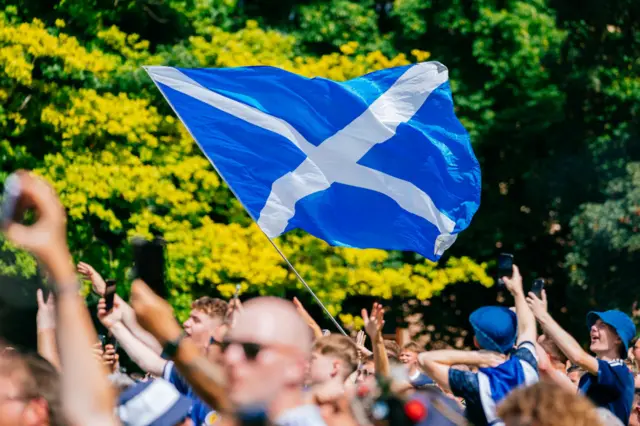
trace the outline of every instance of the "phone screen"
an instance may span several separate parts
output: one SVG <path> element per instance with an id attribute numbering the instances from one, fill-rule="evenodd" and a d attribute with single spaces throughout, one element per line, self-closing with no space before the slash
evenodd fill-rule
<path id="1" fill-rule="evenodd" d="M 105 294 L 104 294 L 106 305 L 106 310 L 110 312 L 113 308 L 116 291 L 117 288 L 116 281 L 112 279 L 107 279 L 106 282 Z"/>
<path id="2" fill-rule="evenodd" d="M 164 241 L 160 238 L 156 238 L 152 241 L 148 241 L 140 238 L 133 239 L 134 269 L 135 277 L 140 279 L 146 283 L 153 291 L 161 297 L 166 299 L 168 296 L 168 291 L 165 284 L 165 268 Z"/>
<path id="3" fill-rule="evenodd" d="M 513 273 L 513 255 L 506 253 L 501 253 L 498 258 L 498 279 L 505 277 L 511 277 Z"/>
<path id="4" fill-rule="evenodd" d="M 538 298 L 541 298 L 542 294 L 542 290 L 544 289 L 545 281 L 544 279 L 540 278 L 535 280 L 534 279 L 531 290 Z"/>
<path id="5" fill-rule="evenodd" d="M 21 193 L 20 182 L 16 175 L 11 175 L 4 181 L 4 192 L 2 202 L 2 208 L 0 212 L 1 215 L 0 222 L 3 227 L 7 227 L 10 222 L 20 220 L 17 213 L 18 207 L 18 203 Z"/>

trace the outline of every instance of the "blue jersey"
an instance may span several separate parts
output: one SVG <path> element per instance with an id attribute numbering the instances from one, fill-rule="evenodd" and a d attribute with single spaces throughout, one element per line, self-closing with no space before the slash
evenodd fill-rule
<path id="1" fill-rule="evenodd" d="M 190 385 L 186 381 L 178 372 L 173 362 L 169 361 L 166 365 L 163 372 L 163 378 L 169 382 L 182 394 L 189 397 L 193 400 L 192 410 L 190 416 L 193 422 L 194 426 L 208 426 L 216 424 L 219 416 L 215 411 L 202 401 L 200 399 L 194 392 Z"/>
<path id="2" fill-rule="evenodd" d="M 584 374 L 579 383 L 579 390 L 593 402 L 596 406 L 608 409 L 626 425 L 628 424 L 634 397 L 634 380 L 633 375 L 629 369 L 621 359 L 610 361 L 598 360 L 598 375 Z"/>
<path id="3" fill-rule="evenodd" d="M 496 411 L 498 403 L 512 390 L 520 386 L 527 386 L 538 382 L 539 378 L 535 346 L 530 342 L 522 342 L 509 360 L 497 367 L 482 369 L 477 373 L 453 369 L 449 369 L 449 387 L 454 395 L 465 399 L 467 412 L 466 414 L 469 421 L 476 426 L 493 425 L 500 425 L 504 423 L 497 416 Z"/>

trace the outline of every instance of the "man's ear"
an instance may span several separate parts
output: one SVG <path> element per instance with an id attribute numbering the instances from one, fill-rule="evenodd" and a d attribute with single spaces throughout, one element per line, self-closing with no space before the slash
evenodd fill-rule
<path id="1" fill-rule="evenodd" d="M 221 342 L 224 338 L 230 328 L 227 324 L 222 324 L 217 327 L 214 330 L 213 336 L 216 340 L 217 341 Z"/>
<path id="2" fill-rule="evenodd" d="M 482 349 L 479 344 L 477 339 L 474 335 L 473 340 L 473 342 L 476 349 Z"/>
<path id="3" fill-rule="evenodd" d="M 334 377 L 340 374 L 341 373 L 342 365 L 341 361 L 336 359 L 334 361 L 333 359 L 332 366 L 331 377 Z"/>
<path id="4" fill-rule="evenodd" d="M 44 398 L 40 397 L 29 401 L 27 408 L 26 416 L 26 420 L 28 425 L 34 425 L 49 424 L 49 411 L 48 402 Z"/>

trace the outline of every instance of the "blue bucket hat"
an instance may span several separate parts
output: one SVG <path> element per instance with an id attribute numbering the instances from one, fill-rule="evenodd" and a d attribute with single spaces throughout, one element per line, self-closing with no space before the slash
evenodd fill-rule
<path id="1" fill-rule="evenodd" d="M 192 400 L 185 396 L 181 395 L 173 385 L 163 379 L 156 379 L 145 382 L 140 382 L 129 387 L 120 394 L 117 414 L 124 426 L 174 426 L 191 414 Z"/>
<path id="2" fill-rule="evenodd" d="M 489 350 L 506 354 L 513 348 L 517 338 L 517 317 L 515 313 L 508 308 L 495 306 L 486 306 L 476 310 L 470 315 L 469 320 L 474 330 L 476 339 L 482 349 Z"/>
<path id="3" fill-rule="evenodd" d="M 624 351 L 620 354 L 622 359 L 626 359 L 628 354 L 629 344 L 635 335 L 636 333 L 636 326 L 630 317 L 626 314 L 618 310 L 610 310 L 603 312 L 599 312 L 593 311 L 588 313 L 587 318 L 587 325 L 589 329 L 593 326 L 598 319 L 602 320 L 606 324 L 612 327 L 620 338 L 624 347 Z"/>

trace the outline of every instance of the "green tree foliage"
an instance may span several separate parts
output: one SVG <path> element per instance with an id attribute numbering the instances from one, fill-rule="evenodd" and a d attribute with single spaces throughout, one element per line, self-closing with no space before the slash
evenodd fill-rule
<path id="1" fill-rule="evenodd" d="M 461 235 L 441 268 L 433 268 L 411 254 L 369 252 L 360 259 L 297 233 L 282 240 L 286 250 L 326 300 L 338 300 L 333 309 L 355 314 L 358 294 L 393 299 L 398 306 L 406 297 L 433 298 L 430 308 L 416 308 L 439 327 L 466 327 L 466 316 L 477 304 L 497 301 L 481 266 L 502 251 L 512 252 L 529 280 L 538 275 L 548 278 L 552 308 L 581 327 L 584 311 L 602 302 L 603 291 L 620 308 L 629 310 L 635 299 L 633 262 L 637 255 L 637 165 L 640 160 L 638 113 L 640 103 L 640 2 L 628 0 L 606 3 L 590 0 L 577 4 L 564 0 L 393 0 L 265 0 L 65 1 L 53 2 L 0 0 L 4 12 L 0 45 L 0 179 L 16 167 L 33 168 L 57 182 L 72 220 L 72 248 L 107 272 L 122 277 L 129 261 L 126 237 L 158 226 L 170 237 L 175 306 L 185 307 L 191 297 L 216 289 L 227 295 L 234 282 L 251 283 L 259 293 L 285 294 L 296 289 L 295 281 L 260 238 L 239 206 L 184 133 L 140 67 L 144 64 L 223 67 L 256 64 L 276 65 L 308 76 L 348 79 L 373 70 L 428 58 L 444 62 L 449 69 L 458 114 L 471 134 L 483 171 L 482 205 L 470 229 Z M 447 285 L 470 281 L 484 284 Z"/>

